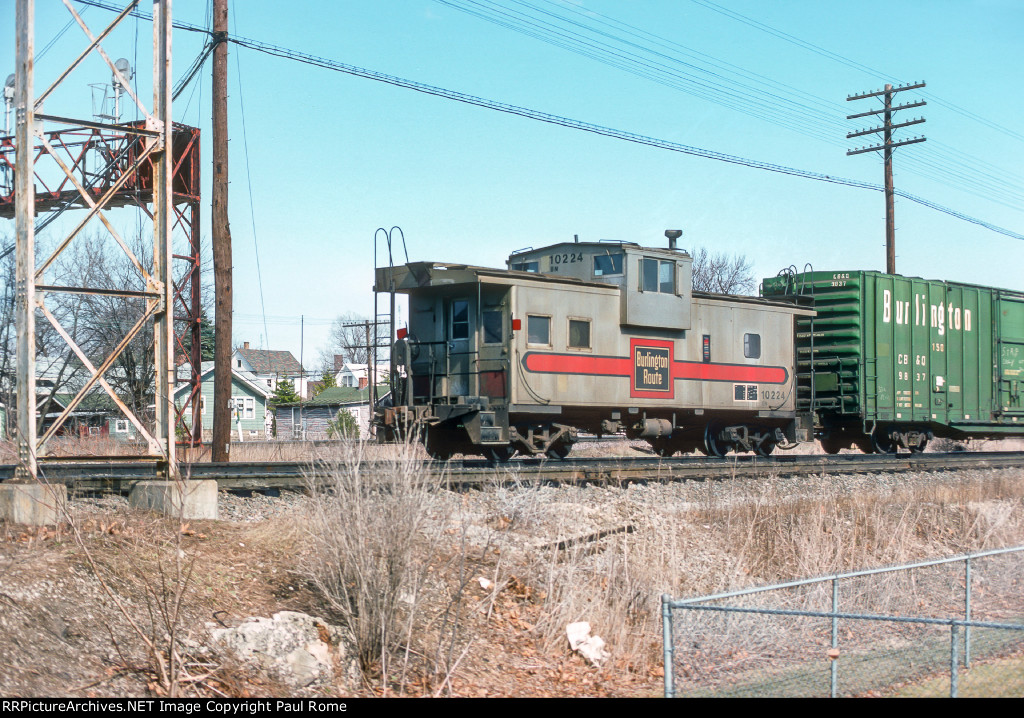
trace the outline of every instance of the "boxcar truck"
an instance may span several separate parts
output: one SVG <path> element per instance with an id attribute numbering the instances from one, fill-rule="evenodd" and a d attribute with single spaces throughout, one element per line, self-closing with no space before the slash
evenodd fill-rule
<path id="1" fill-rule="evenodd" d="M 826 452 L 833 453 L 854 446 L 865 452 L 893 453 L 901 448 L 921 452 L 932 437 L 960 440 L 1024 436 L 1024 293 L 980 286 L 899 276 L 869 271 L 785 273 L 762 282 L 764 296 L 799 295 L 812 297 L 816 315 L 796 318 L 798 410 L 813 414 L 815 435 Z"/>

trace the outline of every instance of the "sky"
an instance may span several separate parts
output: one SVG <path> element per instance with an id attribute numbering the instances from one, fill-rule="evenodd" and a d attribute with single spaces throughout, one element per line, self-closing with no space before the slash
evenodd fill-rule
<path id="1" fill-rule="evenodd" d="M 339 0 L 335 2 L 248 0 L 230 6 L 231 34 L 406 80 L 663 141 L 828 176 L 881 185 L 884 171 L 877 152 L 847 157 L 847 149 L 872 144 L 872 137 L 846 139 L 846 133 L 878 125 L 870 118 L 847 121 L 846 115 L 880 108 L 878 99 L 847 101 L 847 96 L 923 80 L 927 87 L 896 94 L 899 103 L 926 100 L 927 106 L 898 112 L 895 122 L 923 117 L 927 122 L 898 131 L 899 140 L 923 134 L 928 141 L 895 150 L 896 189 L 1018 234 L 1024 234 L 1024 104 L 1020 91 L 1024 58 L 1024 4 L 1016 0 L 861 0 L 857 2 L 709 0 Z M 229 49 L 230 217 L 234 270 L 234 344 L 289 351 L 313 370 L 334 318 L 343 314 L 371 316 L 375 230 L 400 227 L 411 259 L 502 266 L 510 251 L 563 241 L 613 239 L 665 247 L 665 229 L 683 229 L 682 245 L 745 255 L 761 278 L 790 266 L 839 271 L 885 269 L 885 207 L 882 193 L 699 157 L 538 121 L 231 45 Z M 902 274 L 1024 290 L 1024 242 L 903 198 L 896 198 L 897 271 Z M 84 36 L 76 26 L 59 35 L 71 16 L 58 0 L 36 0 L 37 93 L 81 51 Z M 140 97 L 151 97 L 151 24 L 130 18 L 103 43 L 109 55 L 131 60 Z M 93 111 L 92 84 L 110 82 L 109 70 L 91 58 L 45 104 L 49 114 L 88 118 Z M 210 71 L 209 62 L 173 106 L 175 119 L 203 130 L 204 196 L 210 197 Z M 173 42 L 175 81 L 202 51 L 203 34 L 177 29 Z M 14 70 L 14 1 L 0 2 L 0 54 Z M 208 1 L 174 0 L 174 20 L 207 27 Z M 72 2 L 95 32 L 114 18 L 113 12 Z M 202 210 L 204 247 L 209 265 L 209 199 Z M 395 261 L 405 261 L 396 232 Z M 128 228 L 138 219 L 117 216 Z M 378 264 L 387 250 L 378 242 Z"/>

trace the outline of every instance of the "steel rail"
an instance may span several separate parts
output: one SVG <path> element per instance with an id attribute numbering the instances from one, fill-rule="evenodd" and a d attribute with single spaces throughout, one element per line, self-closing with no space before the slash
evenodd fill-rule
<path id="1" fill-rule="evenodd" d="M 986 468 L 1024 468 L 1024 452 L 945 453 L 880 455 L 847 454 L 833 455 L 731 456 L 724 459 L 694 456 L 672 458 L 642 457 L 583 458 L 554 461 L 535 459 L 516 459 L 502 465 L 477 459 L 455 460 L 447 463 L 425 462 L 425 468 L 441 483 L 453 486 L 467 486 L 494 483 L 532 482 L 625 484 L 644 481 L 713 480 L 747 477 L 770 479 L 804 475 L 926 472 Z M 132 459 L 110 456 L 68 460 L 50 458 L 40 461 L 39 472 L 42 481 L 65 484 L 71 489 L 85 492 L 102 491 L 128 492 L 137 481 L 158 479 L 159 461 L 150 458 Z M 194 479 L 216 479 L 221 490 L 304 489 L 313 462 L 246 462 L 181 464 L 181 476 Z M 13 479 L 15 465 L 0 465 L 0 481 Z M 363 469 L 372 474 L 374 462 L 366 462 Z M 380 463 L 381 471 L 390 464 Z"/>

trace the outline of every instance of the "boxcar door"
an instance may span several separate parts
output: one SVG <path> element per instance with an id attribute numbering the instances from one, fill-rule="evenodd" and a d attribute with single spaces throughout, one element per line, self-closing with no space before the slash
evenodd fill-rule
<path id="1" fill-rule="evenodd" d="M 998 400 L 1002 412 L 1013 417 L 1024 416 L 1024 303 L 1018 297 L 998 296 L 997 304 Z"/>
<path id="2" fill-rule="evenodd" d="M 447 334 L 448 364 L 446 371 L 448 378 L 448 397 L 468 396 L 471 392 L 470 379 L 470 368 L 474 349 L 472 339 L 475 335 L 474 318 L 471 300 L 464 298 L 453 298 L 448 301 L 448 330 Z"/>

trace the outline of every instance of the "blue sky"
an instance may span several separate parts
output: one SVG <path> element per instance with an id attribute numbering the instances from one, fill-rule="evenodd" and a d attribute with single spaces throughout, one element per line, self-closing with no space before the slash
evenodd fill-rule
<path id="1" fill-rule="evenodd" d="M 809 171 L 882 184 L 882 160 L 874 154 L 847 157 L 845 151 L 871 139 L 846 140 L 844 133 L 873 125 L 870 120 L 845 121 L 845 115 L 878 108 L 876 100 L 845 102 L 847 95 L 922 79 L 928 88 L 898 94 L 900 102 L 926 99 L 928 106 L 898 114 L 897 119 L 927 118 L 903 135 L 925 134 L 929 141 L 895 151 L 896 188 L 1015 232 L 1024 233 L 1024 110 L 1019 90 L 1024 62 L 1024 3 L 1012 0 L 810 2 L 546 0 L 400 0 L 319 2 L 248 0 L 230 8 L 233 34 L 447 89 L 673 142 Z M 882 194 L 704 159 L 529 120 L 230 46 L 231 211 L 236 313 L 234 341 L 304 354 L 308 366 L 325 341 L 331 320 L 342 312 L 371 313 L 373 238 L 377 227 L 401 226 L 412 258 L 500 266 L 512 249 L 573 240 L 619 239 L 662 246 L 666 227 L 684 229 L 683 244 L 748 255 L 760 277 L 791 265 L 833 270 L 884 269 L 884 202 Z M 896 207 L 898 272 L 1023 290 L 1024 243 L 900 198 Z M 666 86 L 453 8 L 527 13 L 533 28 L 551 12 L 581 25 L 560 24 L 561 40 L 610 45 L 618 62 L 639 61 L 648 73 L 664 70 L 701 78 L 697 91 Z M 139 91 L 148 97 L 150 25 L 131 20 L 104 44 L 111 55 L 137 60 Z M 90 115 L 88 83 L 109 81 L 109 73 L 91 61 L 46 106 L 47 113 L 79 116 Z M 206 135 L 204 177 L 209 181 L 209 65 L 175 106 L 176 120 L 200 126 Z M 53 77 L 81 48 L 81 32 L 73 27 L 38 60 L 38 78 Z M 58 1 L 37 0 L 36 47 L 40 50 L 56 36 L 70 16 Z M 201 50 L 202 36 L 177 30 L 174 39 L 176 78 Z M 206 25 L 206 2 L 174 0 L 175 20 Z M 4 34 L 0 49 L 13 70 L 14 2 L 0 8 Z M 114 15 L 93 6 L 82 16 L 96 30 Z M 750 95 L 768 91 L 759 109 Z"/>

